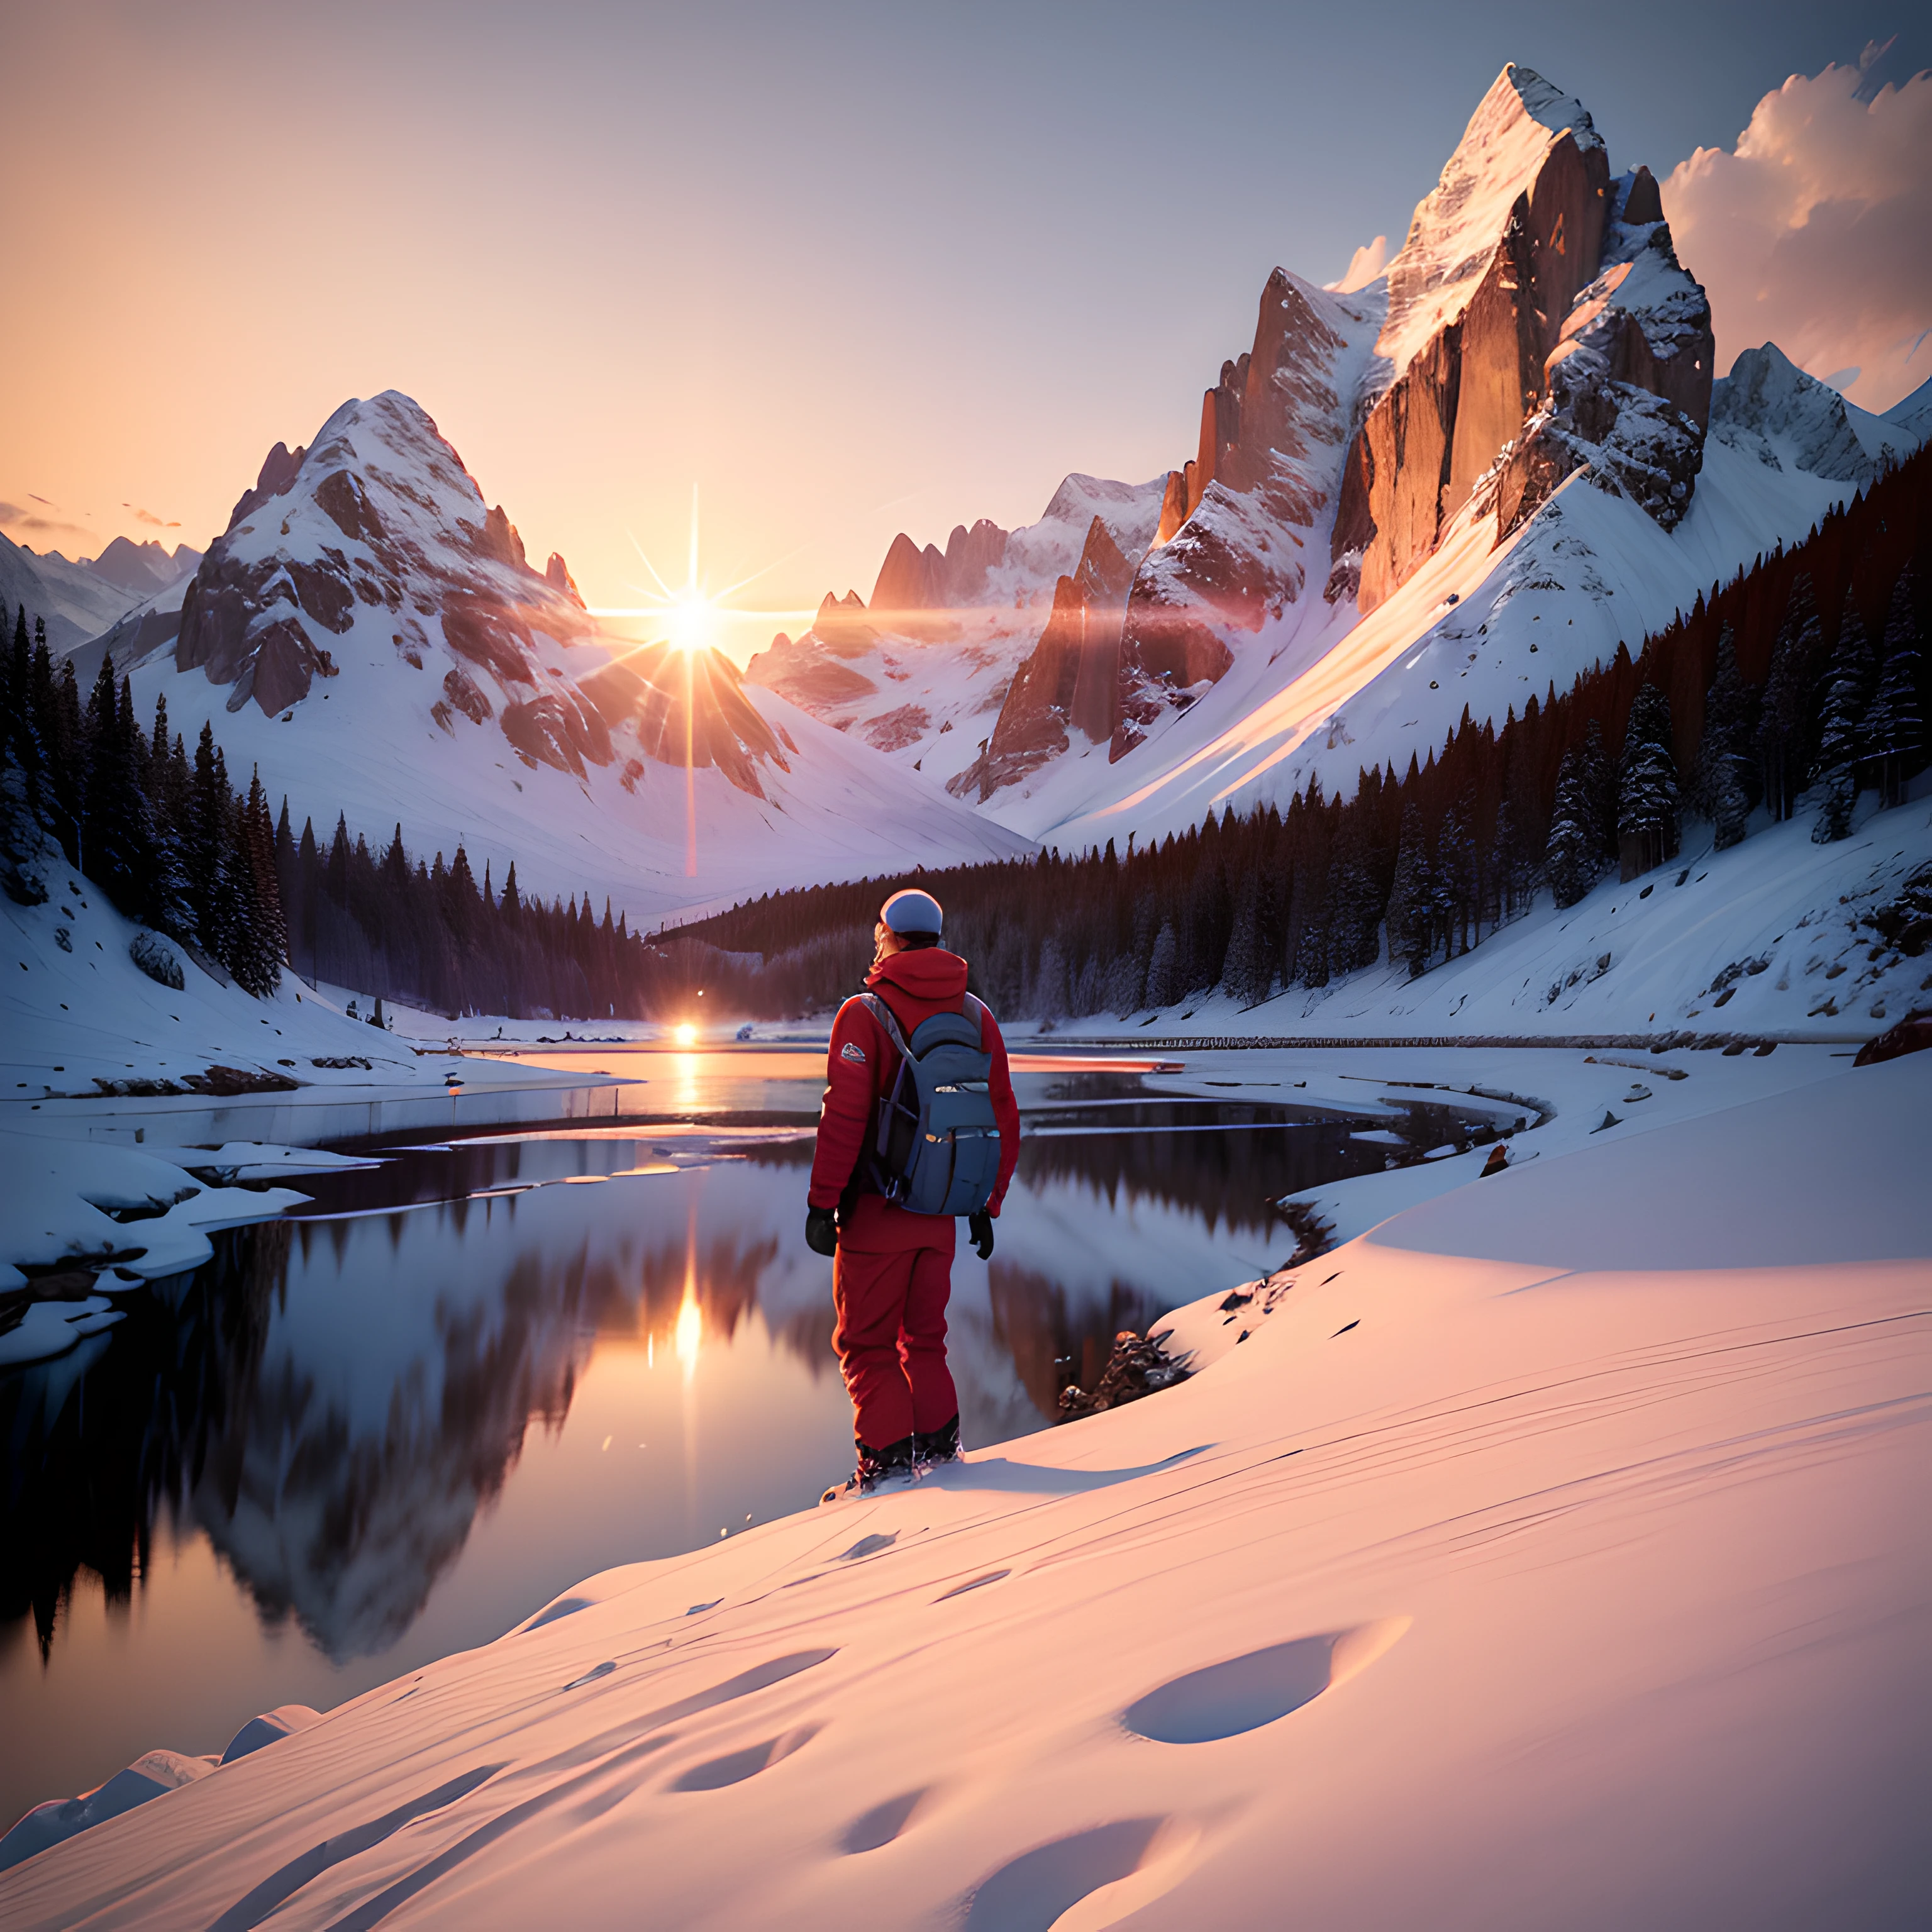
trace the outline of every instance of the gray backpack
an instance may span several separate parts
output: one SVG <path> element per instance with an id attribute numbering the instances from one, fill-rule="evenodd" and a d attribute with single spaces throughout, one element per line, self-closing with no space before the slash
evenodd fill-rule
<path id="1" fill-rule="evenodd" d="M 867 1158 L 867 1179 L 884 1198 L 914 1213 L 943 1216 L 969 1216 L 987 1208 L 998 1176 L 1001 1148 L 989 1090 L 992 1056 L 981 1046 L 982 1004 L 968 994 L 964 1012 L 935 1014 L 920 1024 L 908 1042 L 886 1002 L 873 994 L 860 995 L 901 1057 L 891 1090 L 878 1100 L 873 1145 Z"/>

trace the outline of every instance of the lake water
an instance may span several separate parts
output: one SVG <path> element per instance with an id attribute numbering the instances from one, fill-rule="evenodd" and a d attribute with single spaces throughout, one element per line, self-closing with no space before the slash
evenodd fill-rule
<path id="1" fill-rule="evenodd" d="M 130 1299 L 126 1319 L 57 1362 L 0 1376 L 5 1480 L 0 1545 L 0 1828 L 34 1802 L 91 1787 L 149 1748 L 216 1752 L 251 1714 L 287 1702 L 326 1708 L 436 1656 L 493 1640 L 571 1584 L 606 1567 L 680 1552 L 807 1504 L 851 1468 L 850 1414 L 831 1352 L 830 1265 L 803 1246 L 803 1194 L 823 1051 L 598 1054 L 596 1066 L 640 1078 L 613 1125 L 383 1150 L 380 1167 L 301 1182 L 314 1201 L 286 1218 L 223 1237 L 214 1263 Z M 969 1447 L 1051 1426 L 1067 1381 L 1091 1382 L 1116 1331 L 1282 1263 L 1295 1243 L 1270 1202 L 1287 1191 L 1384 1166 L 1389 1148 L 1350 1137 L 1364 1121 L 1282 1105 L 1279 1091 L 1103 1063 L 1039 1060 L 1016 1070 L 1024 1119 L 1022 1159 L 990 1266 L 964 1251 L 955 1270 L 950 1348 Z M 1444 1129 L 1415 1130 L 1416 1151 Z"/>

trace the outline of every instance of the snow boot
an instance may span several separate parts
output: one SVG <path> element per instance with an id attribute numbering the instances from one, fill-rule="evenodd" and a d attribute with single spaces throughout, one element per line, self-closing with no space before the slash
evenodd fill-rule
<path id="1" fill-rule="evenodd" d="M 912 1438 L 914 1460 L 919 1474 L 922 1476 L 932 1469 L 962 1460 L 958 1417 L 956 1415 L 936 1430 L 915 1432 Z"/>
<path id="2" fill-rule="evenodd" d="M 826 1490 L 820 1498 L 821 1504 L 829 1504 L 875 1493 L 883 1487 L 908 1484 L 917 1473 L 914 1456 L 915 1437 L 909 1436 L 882 1449 L 874 1449 L 861 1441 L 856 1442 L 856 1466 L 854 1474 L 843 1485 Z"/>

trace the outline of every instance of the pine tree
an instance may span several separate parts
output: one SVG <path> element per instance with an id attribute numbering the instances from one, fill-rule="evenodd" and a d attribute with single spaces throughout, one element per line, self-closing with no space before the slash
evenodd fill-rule
<path id="1" fill-rule="evenodd" d="M 1470 930 L 1474 911 L 1475 851 L 1466 803 L 1460 802 L 1446 812 L 1438 832 L 1432 874 L 1430 902 L 1436 929 L 1441 934 L 1449 957 L 1468 950 L 1472 943 Z"/>
<path id="2" fill-rule="evenodd" d="M 1396 867 L 1386 912 L 1390 957 L 1406 961 L 1411 979 L 1419 977 L 1427 969 L 1433 948 L 1432 898 L 1434 888 L 1426 838 L 1418 804 L 1412 798 L 1403 807 Z"/>
<path id="3" fill-rule="evenodd" d="M 1668 699 L 1659 686 L 1646 682 L 1636 694 L 1627 724 L 1618 778 L 1617 827 L 1625 878 L 1635 876 L 1660 864 L 1676 848 L 1680 795 L 1671 742 L 1671 722 Z"/>
<path id="4" fill-rule="evenodd" d="M 1834 842 L 1848 837 L 1858 786 L 1858 774 L 1863 747 L 1858 730 L 1873 698 L 1874 669 L 1864 626 L 1848 592 L 1836 642 L 1824 676 L 1816 778 L 1822 795 L 1820 812 L 1812 832 L 1814 843 Z"/>
<path id="5" fill-rule="evenodd" d="M 1329 954 L 1331 970 L 1340 974 L 1376 964 L 1379 956 L 1379 932 L 1383 908 L 1370 871 L 1366 810 L 1357 804 L 1345 808 L 1332 846 L 1328 890 Z"/>
<path id="6" fill-rule="evenodd" d="M 256 768 L 244 802 L 231 818 L 236 833 L 231 862 L 239 908 L 232 969 L 238 984 L 256 997 L 266 997 L 276 991 L 287 951 L 287 940 L 274 854 L 275 836 L 266 793 Z"/>
<path id="7" fill-rule="evenodd" d="M 1146 978 L 1144 1004 L 1150 1007 L 1162 1007 L 1174 1004 L 1180 994 L 1177 983 L 1178 944 L 1173 925 L 1170 920 L 1162 924 L 1152 945 Z"/>
<path id="8" fill-rule="evenodd" d="M 90 776 L 87 802 L 88 869 L 116 908 L 130 918 L 145 919 L 151 910 L 157 860 L 156 842 L 144 778 L 148 757 L 134 712 L 131 692 L 124 683 L 117 688 L 110 658 L 104 657 L 88 706 L 86 718 Z"/>
<path id="9" fill-rule="evenodd" d="M 1264 951 L 1260 917 L 1261 874 L 1252 868 L 1246 872 L 1236 896 L 1233 920 L 1223 971 L 1223 982 L 1230 994 L 1244 1007 L 1257 1005 L 1266 998 L 1273 986 L 1272 958 Z"/>
<path id="10" fill-rule="evenodd" d="M 1802 572 L 1794 580 L 1777 640 L 1762 698 L 1758 739 L 1765 798 L 1776 821 L 1790 818 L 1807 778 L 1808 728 L 1807 710 L 1813 682 L 1813 667 L 1822 638 L 1810 578 Z"/>
<path id="11" fill-rule="evenodd" d="M 233 802 L 222 754 L 214 742 L 211 726 L 205 722 L 196 749 L 188 807 L 183 866 L 195 921 L 195 939 L 202 952 L 232 972 L 241 915 L 232 856 Z"/>
<path id="12" fill-rule="evenodd" d="M 1903 802 L 1905 778 L 1922 754 L 1924 737 L 1920 693 L 1921 658 L 1912 572 L 1908 564 L 1894 585 L 1882 641 L 1883 658 L 1876 692 L 1861 727 L 1868 756 L 1876 772 L 1882 806 L 1890 808 Z"/>
<path id="13" fill-rule="evenodd" d="M 1713 680 L 1706 694 L 1702 736 L 1698 753 L 1696 795 L 1698 807 L 1713 823 L 1714 848 L 1727 850 L 1746 836 L 1750 803 L 1746 781 L 1754 766 L 1745 751 L 1751 734 L 1750 700 L 1738 670 L 1732 628 L 1727 622 L 1720 634 Z"/>
<path id="14" fill-rule="evenodd" d="M 55 670 L 45 639 L 44 620 L 37 618 L 32 682 L 44 762 L 39 796 L 44 808 L 43 820 L 72 865 L 86 869 L 86 800 L 88 759 L 83 712 L 71 659 L 64 660 Z"/>
<path id="15" fill-rule="evenodd" d="M 1600 842 L 1594 834 L 1586 750 L 1573 746 L 1564 756 L 1558 772 L 1545 862 L 1557 908 L 1564 909 L 1580 902 L 1592 889 L 1601 869 Z"/>

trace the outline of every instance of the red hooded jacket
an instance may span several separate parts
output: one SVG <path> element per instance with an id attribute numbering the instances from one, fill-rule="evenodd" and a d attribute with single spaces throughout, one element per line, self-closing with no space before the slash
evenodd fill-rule
<path id="1" fill-rule="evenodd" d="M 812 1208 L 833 1209 L 852 1178 L 874 1126 L 878 1100 L 891 1088 L 900 1058 L 886 1034 L 860 999 L 854 996 L 843 1003 L 835 1019 L 828 1053 L 828 1083 L 824 1093 L 808 1196 Z M 907 1039 L 925 1019 L 938 1013 L 962 1012 L 968 976 L 968 963 L 958 956 L 936 946 L 892 954 L 866 974 L 866 987 L 885 1001 Z M 988 1211 L 998 1216 L 1017 1161 L 1020 1123 L 1003 1037 L 992 1012 L 982 1009 L 981 1041 L 991 1058 L 990 1095 L 1002 1142 L 1000 1167 Z"/>

